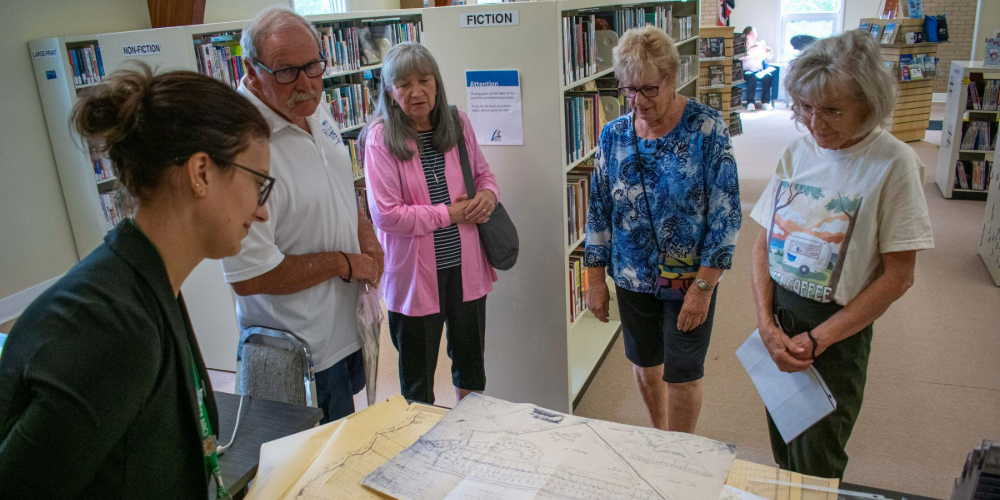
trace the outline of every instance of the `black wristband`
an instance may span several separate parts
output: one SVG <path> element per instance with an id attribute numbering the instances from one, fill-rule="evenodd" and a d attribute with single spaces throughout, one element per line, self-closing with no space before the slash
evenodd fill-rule
<path id="1" fill-rule="evenodd" d="M 350 260 L 347 255 L 343 251 L 338 251 L 344 257 L 347 263 L 348 267 L 348 278 L 340 277 L 345 283 L 349 283 L 353 275 L 353 271 L 352 266 Z"/>
<path id="2" fill-rule="evenodd" d="M 817 355 L 816 356 L 816 352 L 818 345 L 818 344 L 816 340 L 812 334 L 812 331 L 808 329 L 807 334 L 808 338 L 811 340 L 813 348 L 812 353 L 812 358 L 815 359 Z"/>

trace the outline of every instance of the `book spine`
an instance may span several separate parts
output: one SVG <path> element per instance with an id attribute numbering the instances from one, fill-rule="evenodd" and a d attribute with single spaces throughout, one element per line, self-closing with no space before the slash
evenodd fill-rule
<path id="1" fill-rule="evenodd" d="M 96 48 L 93 44 L 88 47 L 89 54 L 91 61 L 91 66 L 93 69 L 93 78 L 95 84 L 101 80 L 100 73 L 98 67 L 96 52 Z"/>
<path id="2" fill-rule="evenodd" d="M 89 53 L 89 48 L 84 47 L 80 49 L 79 48 L 81 56 L 83 60 L 83 66 L 85 70 L 85 74 L 84 83 L 89 84 L 94 84 L 93 74 L 93 70 L 91 67 L 91 59 Z"/>
<path id="3" fill-rule="evenodd" d="M 76 58 L 76 53 L 75 49 L 69 49 L 68 52 L 68 57 L 71 64 L 71 68 L 73 72 L 73 81 L 75 86 L 80 86 L 80 76 L 79 69 Z"/>

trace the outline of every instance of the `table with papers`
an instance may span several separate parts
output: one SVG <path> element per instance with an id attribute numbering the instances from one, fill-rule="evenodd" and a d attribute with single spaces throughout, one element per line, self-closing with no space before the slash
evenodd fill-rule
<path id="1" fill-rule="evenodd" d="M 408 403 L 400 395 L 338 421 L 262 445 L 258 473 L 246 499 L 308 499 L 317 500 L 409 498 L 489 499 L 510 498 L 632 499 L 809 500 L 837 500 L 838 480 L 815 478 L 735 459 L 735 447 L 705 438 L 578 417 L 473 394 L 453 410 Z"/>

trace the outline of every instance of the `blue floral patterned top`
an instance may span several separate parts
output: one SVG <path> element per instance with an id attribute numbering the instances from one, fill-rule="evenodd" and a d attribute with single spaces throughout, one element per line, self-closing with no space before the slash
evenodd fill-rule
<path id="1" fill-rule="evenodd" d="M 659 245 L 666 257 L 680 259 L 700 258 L 700 265 L 724 270 L 731 268 L 733 255 L 742 219 L 737 170 L 727 125 L 718 112 L 689 98 L 679 123 L 665 136 L 655 140 L 639 139 L 638 144 L 650 213 L 646 210 L 636 154 L 632 114 L 619 117 L 605 126 L 602 133 L 590 195 L 585 260 L 587 267 L 606 267 L 618 286 L 635 292 L 654 293 L 657 283 L 659 258 L 656 245 L 651 238 L 650 211 L 658 236 Z"/>

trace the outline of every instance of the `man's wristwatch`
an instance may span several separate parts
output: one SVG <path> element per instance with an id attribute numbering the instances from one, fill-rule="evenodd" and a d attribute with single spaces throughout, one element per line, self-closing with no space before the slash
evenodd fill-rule
<path id="1" fill-rule="evenodd" d="M 709 284 L 709 282 L 703 279 L 697 278 L 695 280 L 695 284 L 699 290 L 704 291 L 713 291 L 716 286 Z"/>

